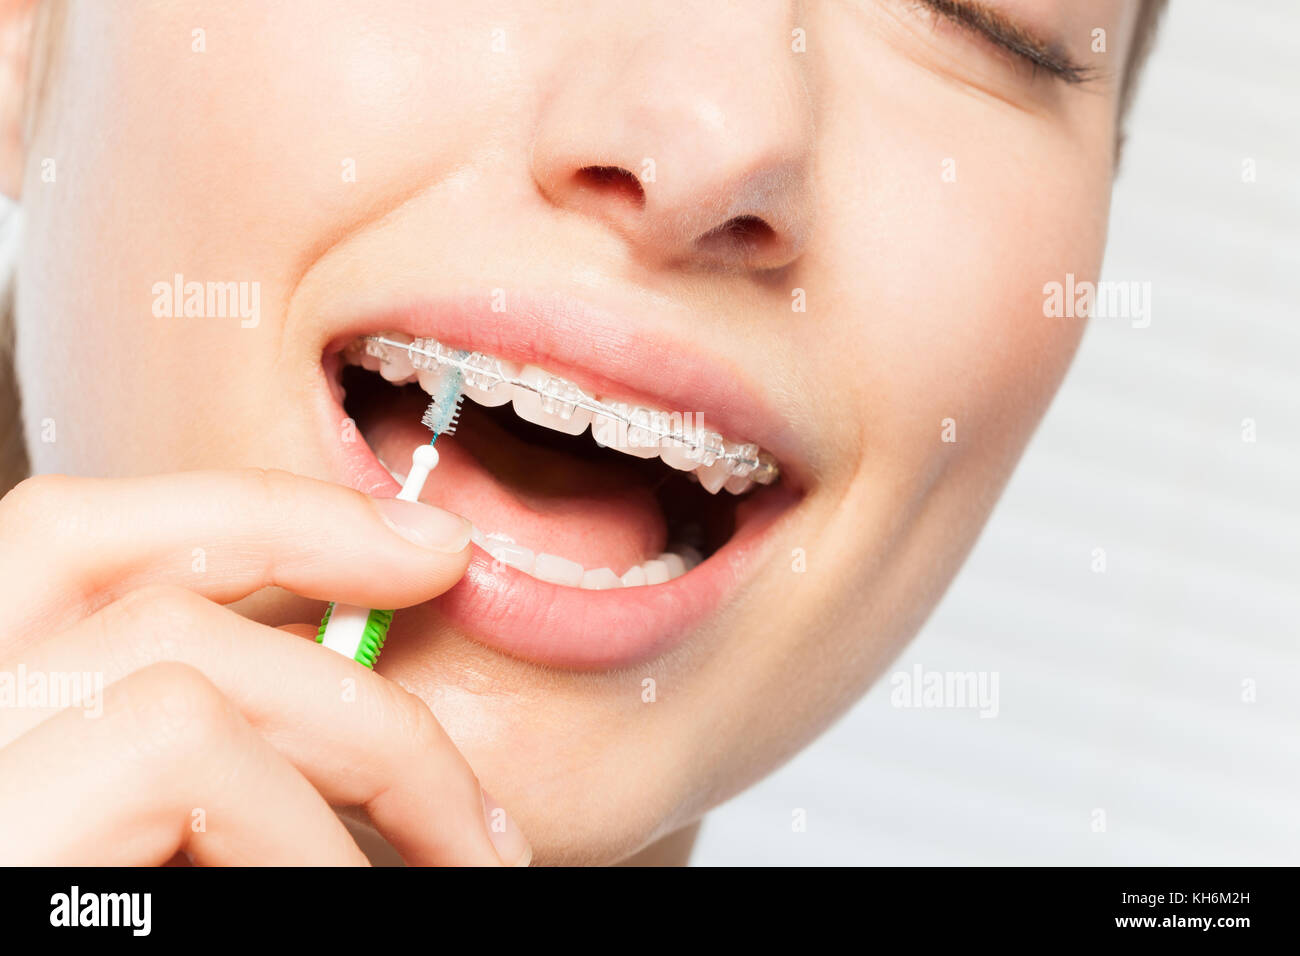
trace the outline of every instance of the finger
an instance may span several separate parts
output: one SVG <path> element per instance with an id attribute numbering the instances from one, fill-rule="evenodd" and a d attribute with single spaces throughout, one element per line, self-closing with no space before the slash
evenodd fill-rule
<path id="1" fill-rule="evenodd" d="M 93 720 L 72 709 L 57 713 L 0 751 L 0 862 L 6 864 L 159 865 L 183 851 L 197 863 L 220 865 L 291 864 L 365 865 L 366 860 L 333 811 L 303 776 L 249 725 L 209 680 L 189 666 L 169 663 L 142 669 L 112 686 L 105 695 L 102 718 Z"/>
<path id="2" fill-rule="evenodd" d="M 127 596 L 59 635 L 26 650 L 21 660 L 26 674 L 44 674 L 52 687 L 56 675 L 98 674 L 106 685 L 160 661 L 180 661 L 201 671 L 242 713 L 334 806 L 362 806 L 384 837 L 412 864 L 496 865 L 526 863 L 532 854 L 518 829 L 493 805 L 488 807 L 473 771 L 422 700 L 367 669 L 289 633 L 253 622 L 185 590 L 151 587 Z M 46 717 L 48 712 L 30 707 L 0 711 L 0 741 L 12 738 Z"/>
<path id="3" fill-rule="evenodd" d="M 226 604 L 264 587 L 277 585 L 306 597 L 383 608 L 405 607 L 443 592 L 462 577 L 469 560 L 469 522 L 425 503 L 371 498 L 345 487 L 277 471 L 246 470 L 196 472 L 126 479 L 99 479 L 44 476 L 24 481 L 0 501 L 0 605 L 18 616 L 5 623 L 15 635 L 38 627 L 45 634 L 146 583 L 183 586 Z"/>

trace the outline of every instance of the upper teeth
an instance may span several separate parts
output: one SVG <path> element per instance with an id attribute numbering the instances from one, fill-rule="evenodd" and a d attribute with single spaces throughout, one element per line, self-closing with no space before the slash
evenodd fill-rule
<path id="1" fill-rule="evenodd" d="M 658 456 L 671 467 L 693 473 L 703 487 L 715 494 L 723 488 L 736 495 L 745 492 L 754 484 L 771 484 L 780 473 L 774 458 L 751 443 L 734 443 L 703 426 L 702 416 L 667 412 L 591 396 L 577 386 L 538 367 L 501 360 L 476 352 L 468 354 L 450 349 L 431 339 L 415 339 L 393 333 L 367 337 L 345 349 L 344 360 L 378 372 L 394 385 L 417 381 L 432 395 L 438 379 L 430 370 L 444 364 L 462 368 L 465 396 L 488 407 L 512 403 L 515 414 L 527 421 L 575 436 L 590 428 L 596 443 L 640 458 Z"/>

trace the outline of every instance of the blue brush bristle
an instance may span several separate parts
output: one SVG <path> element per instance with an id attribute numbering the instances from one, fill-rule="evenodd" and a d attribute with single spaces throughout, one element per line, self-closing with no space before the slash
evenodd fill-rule
<path id="1" fill-rule="evenodd" d="M 454 433 L 463 399 L 463 371 L 455 366 L 442 366 L 441 377 L 437 391 L 421 419 L 422 423 L 433 433 L 430 444 L 434 444 L 439 436 Z M 456 358 L 463 358 L 465 353 L 458 353 Z"/>

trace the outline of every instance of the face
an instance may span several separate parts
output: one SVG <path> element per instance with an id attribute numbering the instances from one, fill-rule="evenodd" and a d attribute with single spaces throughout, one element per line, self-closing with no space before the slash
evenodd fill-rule
<path id="1" fill-rule="evenodd" d="M 1118 92 L 1134 11 L 1131 3 L 993 0 L 981 27 L 955 18 L 954 5 L 891 0 L 638 4 L 304 0 L 52 8 L 34 44 L 46 54 L 21 177 L 26 221 L 17 306 L 18 364 L 28 436 L 55 420 L 58 442 L 30 442 L 34 470 L 118 476 L 196 468 L 276 467 L 388 495 L 427 433 L 418 422 L 437 374 L 420 351 L 366 356 L 363 335 L 482 353 L 483 373 L 423 497 L 472 518 L 481 533 L 472 570 L 451 594 L 398 614 L 379 670 L 428 701 L 488 788 L 519 822 L 542 862 L 612 862 L 685 825 L 789 757 L 857 697 L 917 629 L 963 559 L 1069 362 L 1082 328 L 1077 320 L 1043 318 L 1044 283 L 1096 276 L 1102 252 L 1113 163 Z M 1082 84 L 1004 49 L 982 27 L 1016 25 L 1092 71 Z M 264 592 L 241 609 L 268 623 L 318 620 L 321 605 Z M 572 387 L 641 427 L 574 406 Z"/>

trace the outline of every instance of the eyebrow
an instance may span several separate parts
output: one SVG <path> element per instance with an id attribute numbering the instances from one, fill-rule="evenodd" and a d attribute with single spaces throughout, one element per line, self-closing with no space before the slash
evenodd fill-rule
<path id="1" fill-rule="evenodd" d="M 980 0 L 920 0 L 923 4 L 939 15 L 982 34 L 997 45 L 1012 53 L 1028 60 L 1036 67 L 1041 68 L 1071 84 L 1083 83 L 1094 76 L 1094 70 L 1075 61 L 1059 45 L 1044 40 L 1010 17 Z"/>

